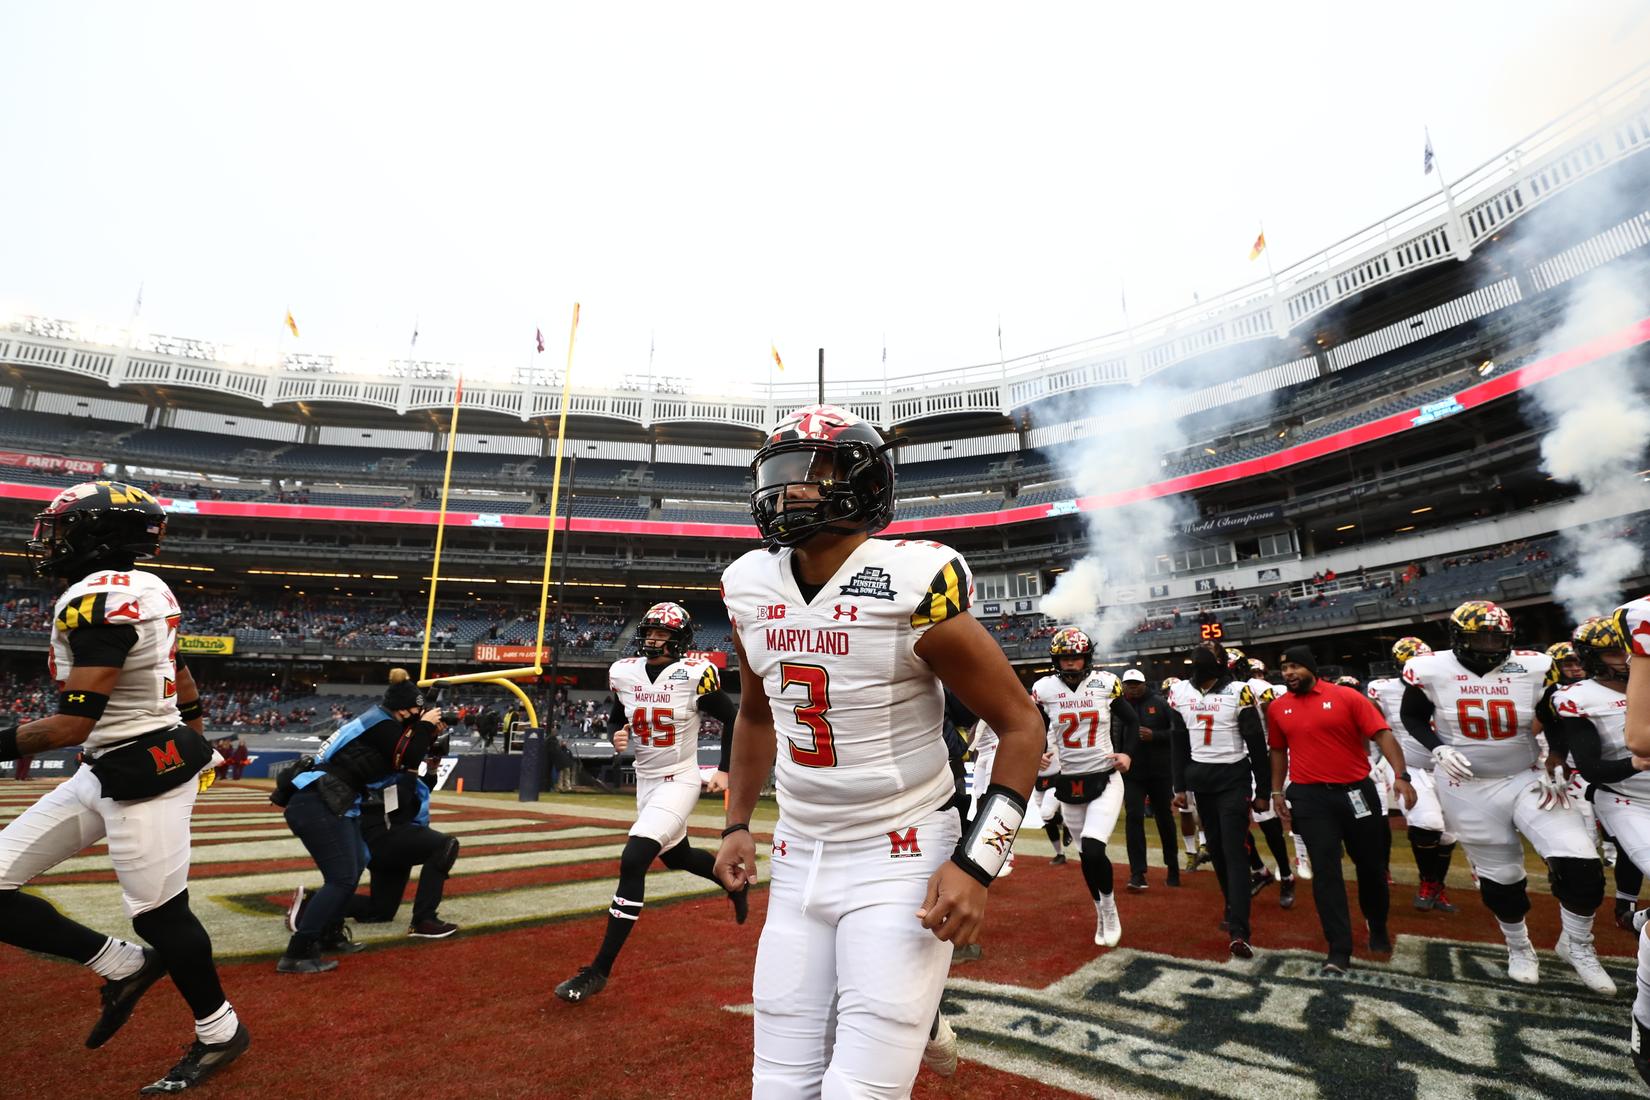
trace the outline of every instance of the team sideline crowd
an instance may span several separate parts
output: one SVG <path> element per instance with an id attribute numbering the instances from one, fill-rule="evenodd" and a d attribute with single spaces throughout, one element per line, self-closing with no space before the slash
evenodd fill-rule
<path id="1" fill-rule="evenodd" d="M 1622 1054 L 1650 1086 L 1650 934 L 1637 904 L 1650 842 L 1650 596 L 1603 609 L 1544 650 L 1519 647 L 1512 615 L 1488 600 L 1464 602 L 1449 616 L 1447 649 L 1407 636 L 1391 649 L 1400 675 L 1370 681 L 1322 677 L 1312 647 L 1293 645 L 1273 669 L 1215 641 L 1194 648 L 1187 677 L 1153 684 L 1141 670 L 1106 671 L 1089 632 L 1066 624 L 1048 638 L 1053 670 L 1026 689 L 993 636 L 970 613 L 973 580 L 962 555 L 937 541 L 875 539 L 894 515 L 892 444 L 852 412 L 821 404 L 787 415 L 754 455 L 751 510 L 764 544 L 734 561 L 720 578 L 738 664 L 738 696 L 725 691 L 717 665 L 694 654 L 694 620 L 678 602 L 654 604 L 637 627 L 634 653 L 611 666 L 608 723 L 617 750 L 635 752 L 636 805 L 600 943 L 553 994 L 567 1005 L 630 994 L 614 966 L 646 907 L 647 872 L 656 862 L 720 886 L 733 922 L 746 923 L 758 865 L 752 815 L 770 779 L 778 792 L 765 909 L 752 980 L 752 1098 L 905 1098 L 920 1072 L 954 1073 L 960 1044 L 939 1006 L 953 957 L 980 952 L 992 882 L 1012 872 L 1016 835 L 1042 830 L 1093 906 L 1097 949 L 1126 941 L 1131 895 L 1148 890 L 1148 824 L 1155 826 L 1169 890 L 1207 865 L 1220 883 L 1219 913 L 1183 906 L 1181 920 L 1220 925 L 1232 959 L 1256 956 L 1255 902 L 1270 889 L 1287 910 L 1306 881 L 1323 931 L 1322 981 L 1344 980 L 1358 958 L 1390 955 L 1392 810 L 1401 813 L 1419 879 L 1414 908 L 1455 914 L 1445 881 L 1459 854 L 1506 941 L 1506 980 L 1538 987 L 1540 960 L 1529 930 L 1525 843 L 1544 861 L 1563 927 L 1551 949 L 1594 994 L 1618 992 L 1595 951 L 1596 918 L 1638 933 L 1638 977 Z M 139 1091 L 157 1095 L 201 1086 L 250 1050 L 251 1034 L 219 980 L 209 932 L 189 906 L 190 814 L 222 760 L 203 734 L 209 708 L 176 645 L 190 610 L 144 562 L 160 553 L 168 516 L 148 491 L 105 480 L 63 490 L 39 516 L 27 547 L 36 573 L 66 586 L 52 609 L 49 666 L 57 691 L 52 715 L 0 726 L 0 761 L 78 746 L 82 765 L 0 831 L 0 941 L 86 966 L 103 981 L 86 1046 L 103 1046 L 160 978 L 169 976 L 193 1019 L 194 1039 L 181 1060 Z M 317 866 L 323 885 L 294 894 L 279 969 L 306 995 L 355 948 L 350 924 L 395 921 L 414 868 L 421 868 L 407 934 L 441 940 L 459 930 L 438 911 L 460 844 L 430 825 L 430 792 L 452 718 L 399 669 L 376 704 L 342 722 L 316 753 L 278 771 L 273 799 Z M 24 886 L 104 838 L 135 938 L 79 925 Z M 702 788 L 697 747 L 704 717 L 724 730 L 711 791 L 726 792 L 726 826 L 714 851 L 688 837 Z M 1120 885 L 1107 845 L 1123 817 L 1128 878 Z M 1356 924 L 1343 879 L 1343 854 L 1356 874 Z"/>

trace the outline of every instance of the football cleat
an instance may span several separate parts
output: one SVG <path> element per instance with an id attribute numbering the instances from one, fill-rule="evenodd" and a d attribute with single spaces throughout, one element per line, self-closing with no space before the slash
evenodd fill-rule
<path id="1" fill-rule="evenodd" d="M 1645 1083 L 1650 1086 L 1650 1033 L 1650 1029 L 1635 1016 L 1631 1019 L 1630 1044 L 1631 1057 L 1634 1068 Z"/>
<path id="2" fill-rule="evenodd" d="M 934 1035 L 926 1043 L 922 1057 L 922 1065 L 943 1077 L 950 1077 L 956 1072 L 958 1061 L 958 1047 L 955 1033 L 944 1016 L 940 1014 L 937 1018 L 937 1025 Z"/>
<path id="3" fill-rule="evenodd" d="M 1433 909 L 1438 912 L 1449 914 L 1457 913 L 1458 909 L 1450 900 L 1442 883 L 1436 885 L 1437 887 L 1433 901 Z"/>
<path id="4" fill-rule="evenodd" d="M 1251 873 L 1250 888 L 1251 898 L 1257 895 L 1268 886 L 1274 884 L 1277 880 L 1270 868 L 1263 868 L 1259 871 Z"/>
<path id="5" fill-rule="evenodd" d="M 1438 896 L 1441 892 L 1440 884 L 1422 881 L 1418 885 L 1418 889 L 1413 902 L 1413 908 L 1420 911 L 1430 911 L 1435 908 Z"/>
<path id="6" fill-rule="evenodd" d="M 575 975 L 561 983 L 554 990 L 555 995 L 566 1003 L 577 1004 L 601 992 L 607 983 L 608 977 L 592 966 L 581 967 Z"/>
<path id="7" fill-rule="evenodd" d="M 1296 877 L 1304 881 L 1310 881 L 1313 876 L 1312 868 L 1310 860 L 1304 849 L 1297 848 Z"/>
<path id="8" fill-rule="evenodd" d="M 1615 903 L 1614 912 L 1614 920 L 1617 927 L 1625 931 L 1636 933 L 1637 929 L 1634 923 L 1634 903 L 1626 899 L 1618 898 Z"/>
<path id="9" fill-rule="evenodd" d="M 1061 866 L 1066 865 L 1068 861 L 1063 851 L 1056 854 L 1050 861 L 1050 866 Z"/>
<path id="10" fill-rule="evenodd" d="M 1576 939 L 1567 932 L 1561 934 L 1554 948 L 1554 954 L 1569 964 L 1575 971 L 1582 984 L 1595 993 L 1612 996 L 1618 991 L 1615 983 L 1601 965 L 1590 937 L 1586 940 Z"/>
<path id="11" fill-rule="evenodd" d="M 1237 939 L 1229 942 L 1229 954 L 1231 958 L 1247 960 L 1253 958 L 1253 951 L 1248 941 Z"/>
<path id="12" fill-rule="evenodd" d="M 1295 902 L 1295 895 L 1296 883 L 1294 877 L 1290 877 L 1280 880 L 1279 907 L 1286 910 L 1292 909 Z"/>
<path id="13" fill-rule="evenodd" d="M 1522 984 L 1534 985 L 1539 984 L 1539 961 L 1532 944 L 1527 940 L 1520 945 L 1508 944 L 1508 974 L 1511 979 Z"/>
<path id="14" fill-rule="evenodd" d="M 207 1044 L 197 1039 L 187 1050 L 185 1056 L 161 1079 L 141 1089 L 139 1094 L 163 1094 L 183 1091 L 197 1086 L 231 1063 L 247 1050 L 250 1044 L 250 1037 L 245 1025 L 241 1023 L 230 1040 L 220 1044 Z"/>
<path id="15" fill-rule="evenodd" d="M 1200 843 L 1195 856 L 1189 870 L 1195 870 L 1204 865 L 1212 864 L 1213 858 L 1206 845 Z"/>
<path id="16" fill-rule="evenodd" d="M 166 967 L 156 952 L 146 947 L 142 949 L 143 961 L 139 969 L 124 979 L 107 979 L 100 991 L 102 1010 L 99 1018 L 85 1040 L 85 1046 L 90 1049 L 98 1048 L 116 1033 L 127 1021 L 139 1000 L 151 985 L 167 973 Z"/>
<path id="17" fill-rule="evenodd" d="M 1096 946 L 1114 947 L 1120 942 L 1122 934 L 1121 922 L 1114 895 L 1102 894 L 1096 903 L 1098 921 L 1095 939 Z"/>

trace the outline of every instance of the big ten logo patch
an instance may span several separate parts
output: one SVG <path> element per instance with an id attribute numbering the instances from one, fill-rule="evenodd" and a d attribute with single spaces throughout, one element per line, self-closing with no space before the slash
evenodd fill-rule
<path id="1" fill-rule="evenodd" d="M 922 854 L 918 842 L 918 832 L 915 826 L 902 831 L 898 830 L 891 831 L 887 834 L 891 845 L 890 858 L 904 858 L 917 857 Z"/>
<path id="2" fill-rule="evenodd" d="M 971 1056 L 988 1065 L 1082 1095 L 1209 1097 L 1336 1098 L 1496 1097 L 1563 1100 L 1643 1095 L 1624 1047 L 1625 1007 L 1587 991 L 1550 959 L 1540 988 L 1515 986 L 1506 978 L 1503 947 L 1402 936 L 1390 966 L 1360 966 L 1332 984 L 1319 978 L 1320 954 L 1270 951 L 1241 966 L 1124 949 L 1108 953 L 1043 990 L 966 980 L 949 981 L 941 1007 Z M 1630 960 L 1607 959 L 1618 983 L 1632 983 Z"/>
<path id="3" fill-rule="evenodd" d="M 786 605 L 782 603 L 769 605 L 756 605 L 756 617 L 757 621 L 774 620 L 782 620 L 786 618 Z"/>

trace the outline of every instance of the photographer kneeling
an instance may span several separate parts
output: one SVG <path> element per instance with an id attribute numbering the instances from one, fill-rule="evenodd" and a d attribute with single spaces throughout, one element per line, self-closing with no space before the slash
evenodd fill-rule
<path id="1" fill-rule="evenodd" d="M 337 962 L 320 958 L 321 942 L 326 931 L 341 923 L 360 879 L 365 858 L 359 818 L 350 814 L 367 787 L 418 767 L 443 727 L 439 709 L 426 709 L 420 691 L 403 669 L 393 669 L 382 702 L 346 723 L 325 742 L 309 769 L 279 777 L 272 800 L 285 806 L 286 823 L 304 844 L 325 880 L 301 912 L 296 928 L 276 969 L 283 973 L 315 973 L 335 969 Z"/>
<path id="2" fill-rule="evenodd" d="M 439 761 L 446 752 L 445 735 L 432 748 L 423 777 L 406 772 L 374 783 L 360 804 L 360 829 L 369 854 L 370 894 L 352 894 L 345 914 L 360 923 L 386 923 L 393 920 L 402 900 L 413 866 L 423 866 L 415 894 L 408 936 L 416 938 L 442 939 L 458 931 L 458 926 L 438 917 L 445 882 L 459 854 L 459 840 L 429 827 L 430 794 L 437 780 Z"/>

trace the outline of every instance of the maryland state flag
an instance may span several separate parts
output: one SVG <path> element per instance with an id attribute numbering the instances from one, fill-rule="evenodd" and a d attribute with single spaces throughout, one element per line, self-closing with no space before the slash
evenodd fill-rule
<path id="1" fill-rule="evenodd" d="M 1258 258 L 1264 251 L 1266 247 L 1266 242 L 1264 231 L 1261 231 L 1254 243 L 1248 258 L 1252 261 Z"/>
<path id="2" fill-rule="evenodd" d="M 955 558 L 938 571 L 910 617 L 911 628 L 919 630 L 936 624 L 968 610 L 971 603 L 971 582 L 960 558 Z"/>
<path id="3" fill-rule="evenodd" d="M 299 330 L 295 320 L 289 308 L 285 314 L 285 325 L 291 333 L 294 338 L 299 338 Z"/>

